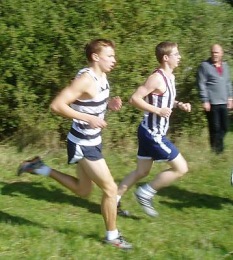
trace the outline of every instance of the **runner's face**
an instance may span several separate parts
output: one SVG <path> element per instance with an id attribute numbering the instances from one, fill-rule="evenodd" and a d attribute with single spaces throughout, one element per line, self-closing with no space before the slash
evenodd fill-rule
<path id="1" fill-rule="evenodd" d="M 170 55 L 168 55 L 169 59 L 170 66 L 173 68 L 175 68 L 179 65 L 181 58 L 181 56 L 179 52 L 177 47 L 174 47 L 172 50 Z"/>
<path id="2" fill-rule="evenodd" d="M 115 54 L 115 52 L 113 48 L 109 46 L 105 47 L 103 47 L 101 51 L 98 55 L 99 59 L 99 65 L 102 71 L 105 72 L 110 72 L 114 67 L 116 63 Z"/>

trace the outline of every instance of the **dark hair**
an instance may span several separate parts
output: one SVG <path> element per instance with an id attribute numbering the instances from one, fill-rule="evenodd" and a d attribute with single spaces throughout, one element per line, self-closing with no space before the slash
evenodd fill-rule
<path id="1" fill-rule="evenodd" d="M 177 43 L 165 41 L 166 42 L 162 42 L 158 44 L 155 48 L 155 55 L 159 63 L 161 63 L 163 60 L 163 56 L 166 55 L 170 55 L 172 51 L 172 50 L 174 47 L 178 47 Z"/>
<path id="2" fill-rule="evenodd" d="M 114 50 L 115 48 L 115 43 L 113 41 L 104 39 L 94 39 L 96 40 L 92 40 L 90 43 L 86 44 L 85 49 L 85 53 L 88 61 L 92 62 L 92 54 L 94 53 L 99 54 L 103 47 L 111 46 Z"/>

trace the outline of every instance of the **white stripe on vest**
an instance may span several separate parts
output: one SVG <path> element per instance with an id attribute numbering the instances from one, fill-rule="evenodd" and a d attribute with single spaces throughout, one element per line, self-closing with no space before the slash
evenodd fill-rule
<path id="1" fill-rule="evenodd" d="M 171 81 L 162 71 L 162 70 L 157 69 L 159 70 L 154 71 L 161 74 L 165 82 L 166 86 L 166 90 L 163 94 L 159 95 L 152 93 L 150 93 L 147 97 L 146 95 L 145 101 L 152 105 L 156 107 L 162 108 L 163 107 L 168 107 L 172 109 L 173 107 L 176 95 L 175 82 Z M 161 117 L 153 113 L 150 113 L 146 111 L 145 110 L 143 119 L 141 123 L 143 127 L 147 129 L 150 132 L 154 134 L 162 135 L 166 135 L 167 131 L 169 127 L 169 118 Z"/>
<path id="2" fill-rule="evenodd" d="M 97 91 L 98 94 L 92 99 L 84 100 L 77 100 L 70 106 L 75 110 L 80 112 L 89 114 L 97 116 L 103 119 L 106 111 L 109 96 L 110 88 L 106 78 L 104 83 L 99 81 L 98 78 L 92 70 L 88 68 L 83 68 L 85 69 L 80 70 L 76 76 L 78 77 L 84 73 L 88 73 L 92 77 L 96 83 Z M 72 127 L 67 137 L 69 140 L 77 144 L 87 146 L 94 146 L 100 144 L 102 140 L 101 137 L 101 128 L 92 129 L 86 122 L 77 119 L 73 119 Z"/>

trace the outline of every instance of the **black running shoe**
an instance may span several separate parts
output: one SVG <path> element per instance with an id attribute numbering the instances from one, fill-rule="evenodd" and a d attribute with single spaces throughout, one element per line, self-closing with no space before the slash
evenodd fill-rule
<path id="1" fill-rule="evenodd" d="M 118 202 L 117 207 L 117 215 L 126 217 L 130 216 L 130 215 L 129 211 L 125 210 L 124 211 L 121 207 L 121 202 Z"/>
<path id="2" fill-rule="evenodd" d="M 43 166 L 44 166 L 44 164 L 40 158 L 40 157 L 37 156 L 33 158 L 33 159 L 22 162 L 18 168 L 17 175 L 19 176 L 24 172 L 30 173 L 32 174 L 36 174 L 35 170 Z"/>
<path id="3" fill-rule="evenodd" d="M 143 209 L 146 214 L 152 217 L 154 217 L 158 216 L 158 213 L 154 208 L 152 204 L 152 199 L 148 199 L 138 194 L 138 189 L 135 193 L 135 195 L 137 202 L 141 205 Z"/>

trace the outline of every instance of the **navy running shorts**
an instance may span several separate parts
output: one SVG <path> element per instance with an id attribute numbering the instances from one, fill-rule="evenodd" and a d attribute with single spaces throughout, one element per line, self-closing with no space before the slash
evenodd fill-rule
<path id="1" fill-rule="evenodd" d="M 102 144 L 100 144 L 96 146 L 83 146 L 76 144 L 72 142 L 68 139 L 67 142 L 67 148 L 68 164 L 71 164 L 76 163 L 82 159 L 83 158 L 85 158 L 91 161 L 95 161 L 103 158 L 102 151 Z"/>
<path id="2" fill-rule="evenodd" d="M 164 136 L 160 135 L 153 135 L 146 130 L 143 126 L 139 125 L 138 130 L 138 142 L 139 144 L 138 149 L 138 153 L 137 157 L 140 159 L 152 159 L 155 161 L 171 161 L 176 158 L 179 153 L 179 152 L 175 145 Z"/>

